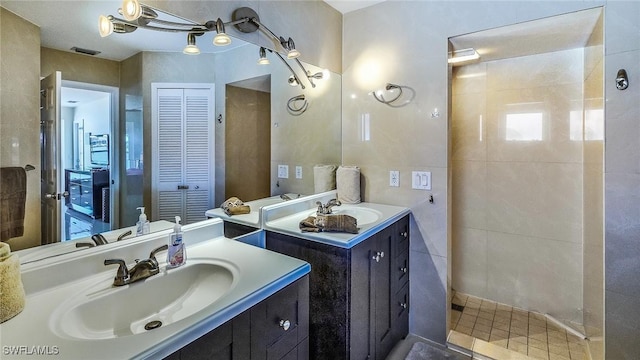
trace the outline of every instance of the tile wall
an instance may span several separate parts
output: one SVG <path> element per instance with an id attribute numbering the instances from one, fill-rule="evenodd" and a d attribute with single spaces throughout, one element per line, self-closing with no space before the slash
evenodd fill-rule
<path id="1" fill-rule="evenodd" d="M 23 167 L 28 164 L 33 165 L 35 169 L 27 173 L 27 190 L 24 236 L 7 240 L 13 251 L 40 245 L 40 176 L 41 172 L 39 132 L 40 112 L 39 78 L 40 72 L 40 31 L 38 27 L 26 21 L 0 7 L 0 53 L 1 57 L 0 78 L 0 167 L 16 166 Z"/>
<path id="2" fill-rule="evenodd" d="M 551 2 L 517 1 L 388 1 L 357 11 L 345 14 L 343 33 L 343 161 L 362 165 L 366 186 L 365 200 L 407 206 L 413 210 L 411 249 L 411 332 L 444 343 L 446 332 L 447 293 L 451 277 L 449 213 L 446 196 L 448 189 L 448 115 L 442 110 L 439 118 L 431 119 L 430 114 L 434 108 L 446 109 L 448 83 L 446 58 L 448 37 L 604 5 L 605 43 L 604 75 L 605 97 L 605 172 L 604 176 L 605 244 L 606 352 L 609 359 L 632 358 L 640 352 L 637 335 L 640 331 L 640 285 L 633 277 L 640 272 L 639 250 L 640 228 L 640 154 L 639 87 L 632 87 L 625 91 L 615 90 L 614 79 L 619 68 L 626 68 L 630 77 L 640 78 L 640 2 L 591 0 Z M 397 109 L 391 109 L 370 99 L 370 92 L 383 86 L 387 82 L 409 85 L 417 91 L 412 105 Z M 402 179 L 413 169 L 432 170 L 435 201 L 432 206 L 428 203 L 424 192 L 413 190 Z M 366 113 L 371 120 L 373 137 L 368 143 L 359 139 L 358 124 Z M 401 186 L 393 189 L 388 186 L 388 170 L 401 170 Z"/>
<path id="3" fill-rule="evenodd" d="M 575 49 L 494 61 L 454 68 L 452 99 L 452 225 L 452 287 L 459 291 L 521 308 L 534 310 L 582 323 L 582 222 L 583 171 L 582 158 L 582 113 L 583 49 Z"/>

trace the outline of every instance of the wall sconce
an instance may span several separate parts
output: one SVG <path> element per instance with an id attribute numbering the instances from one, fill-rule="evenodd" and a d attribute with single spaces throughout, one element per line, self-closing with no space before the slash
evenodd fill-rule
<path id="1" fill-rule="evenodd" d="M 621 69 L 617 71 L 617 76 L 615 80 L 616 84 L 616 88 L 619 90 L 623 90 L 627 89 L 629 84 L 628 79 L 628 77 L 625 69 Z"/>

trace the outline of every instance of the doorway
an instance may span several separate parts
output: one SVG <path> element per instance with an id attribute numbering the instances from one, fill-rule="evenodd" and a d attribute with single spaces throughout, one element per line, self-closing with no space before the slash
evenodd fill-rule
<path id="1" fill-rule="evenodd" d="M 271 196 L 270 178 L 271 162 L 271 79 L 269 75 L 226 84 L 226 112 L 227 122 L 225 132 L 225 199 L 235 196 L 244 201 L 249 201 L 264 198 Z"/>
<path id="2" fill-rule="evenodd" d="M 62 171 L 60 185 L 68 195 L 61 203 L 60 227 L 61 231 L 60 237 L 61 241 L 71 240 L 110 230 L 117 227 L 113 220 L 118 219 L 114 214 L 117 209 L 117 197 L 110 195 L 115 192 L 116 166 L 117 158 L 114 153 L 116 146 L 117 106 L 118 88 L 68 81 L 63 81 L 61 88 L 61 100 L 60 137 L 61 141 L 60 162 Z"/>

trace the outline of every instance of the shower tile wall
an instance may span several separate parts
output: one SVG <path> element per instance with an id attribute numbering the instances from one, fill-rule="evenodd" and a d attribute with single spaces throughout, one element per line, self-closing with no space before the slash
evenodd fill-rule
<path id="1" fill-rule="evenodd" d="M 583 49 L 577 49 L 481 63 L 454 69 L 452 116 L 453 143 L 452 147 L 453 197 L 452 217 L 453 261 L 452 286 L 455 290 L 519 307 L 552 314 L 559 318 L 582 322 L 582 315 L 578 309 L 582 308 L 582 177 L 582 117 Z"/>
<path id="2" fill-rule="evenodd" d="M 1 7 L 0 12 L 0 51 L 2 58 L 0 77 L 0 101 L 2 105 L 0 113 L 0 167 L 33 165 L 35 169 L 27 173 L 27 188 L 24 236 L 7 240 L 13 251 L 34 246 L 40 245 L 40 150 L 39 133 L 40 107 L 39 85 L 40 63 L 40 29 Z M 30 227 L 29 224 L 38 224 Z"/>

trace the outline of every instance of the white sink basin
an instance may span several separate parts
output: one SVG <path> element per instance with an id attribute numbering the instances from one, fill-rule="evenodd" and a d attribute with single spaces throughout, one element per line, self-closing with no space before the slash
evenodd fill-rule
<path id="1" fill-rule="evenodd" d="M 76 339 L 105 339 L 122 337 L 144 333 L 153 329 L 145 330 L 145 324 L 158 325 L 157 320 L 164 327 L 184 319 L 204 309 L 230 291 L 234 287 L 237 272 L 232 265 L 206 262 L 191 262 L 182 267 L 170 270 L 132 284 L 113 288 L 111 278 L 87 289 L 59 305 L 52 315 L 50 323 L 54 331 L 60 336 Z"/>
<path id="2" fill-rule="evenodd" d="M 361 226 L 373 223 L 381 219 L 383 214 L 379 211 L 373 209 L 353 206 L 346 206 L 342 205 L 342 206 L 332 208 L 332 214 L 337 215 L 348 215 L 356 218 L 358 226 Z M 317 216 L 316 210 L 308 215 L 311 216 Z"/>

